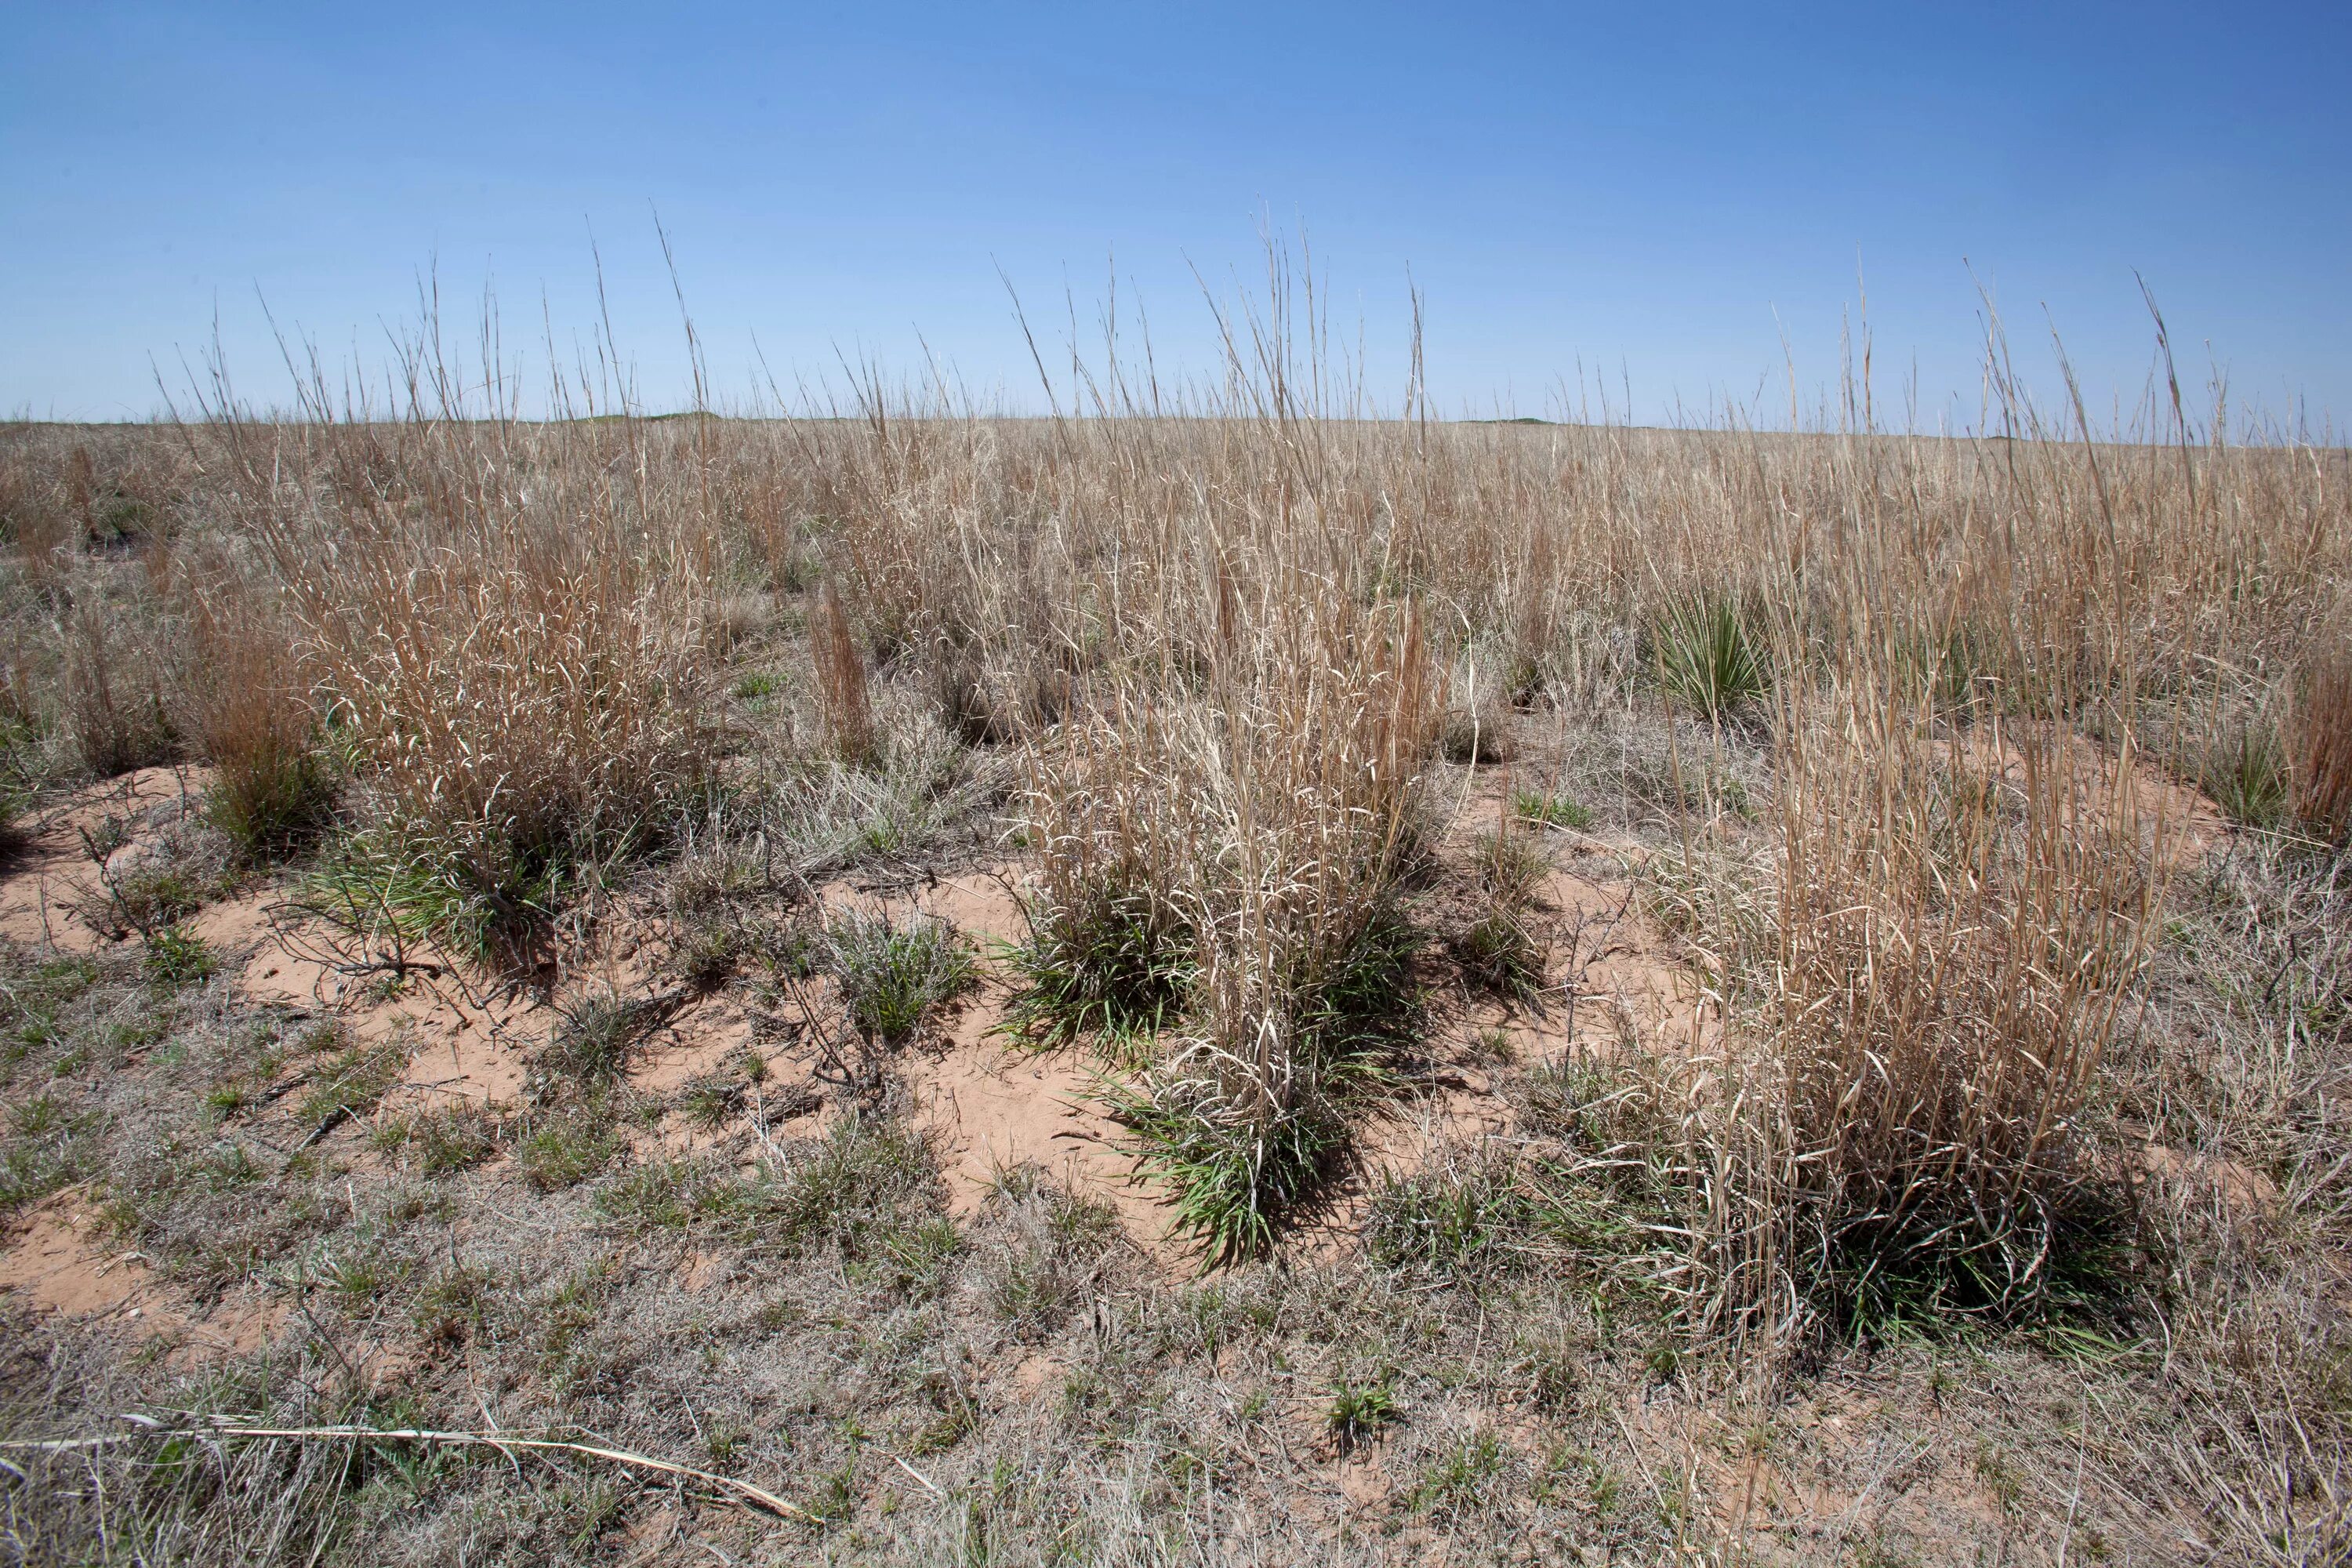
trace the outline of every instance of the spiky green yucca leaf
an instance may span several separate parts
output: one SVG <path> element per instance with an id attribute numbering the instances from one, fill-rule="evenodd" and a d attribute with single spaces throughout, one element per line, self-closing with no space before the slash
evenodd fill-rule
<path id="1" fill-rule="evenodd" d="M 1659 680 L 1666 692 L 1716 723 L 1761 699 L 1769 686 L 1767 671 L 1741 620 L 1738 608 L 1728 599 L 1686 601 L 1667 610 L 1650 628 Z"/>

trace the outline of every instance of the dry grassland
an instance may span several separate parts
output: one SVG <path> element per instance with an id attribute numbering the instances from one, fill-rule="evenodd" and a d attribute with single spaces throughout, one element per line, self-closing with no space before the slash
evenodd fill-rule
<path id="1" fill-rule="evenodd" d="M 0 895 L 0 1544 L 23 1563 L 2342 1563 L 2352 1551 L 2352 463 L 2341 448 L 2228 440 L 2165 401 L 2130 432 L 2034 416 L 1994 365 L 1993 437 L 1883 434 L 1855 407 L 1811 435 L 1360 419 L 1280 315 L 1237 322 L 1224 381 L 1181 395 L 1097 363 L 1084 414 L 1013 421 L 873 387 L 832 419 L 636 418 L 570 389 L 569 419 L 522 421 L 420 348 L 394 413 L 351 407 L 316 381 L 283 417 L 211 394 L 174 426 L 0 429 L 0 706 L 8 858 Z"/>

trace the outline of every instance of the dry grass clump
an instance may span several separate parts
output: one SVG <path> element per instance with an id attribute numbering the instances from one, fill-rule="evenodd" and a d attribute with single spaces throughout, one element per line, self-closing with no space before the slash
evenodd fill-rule
<path id="1" fill-rule="evenodd" d="M 704 711 L 709 671 L 711 534 L 692 509 L 692 458 L 663 465 L 666 483 L 608 484 L 602 476 L 651 437 L 632 421 L 527 427 L 499 417 L 476 421 L 446 388 L 437 412 L 421 400 L 398 422 L 334 417 L 322 393 L 310 398 L 306 424 L 262 424 L 226 404 L 211 408 L 216 459 L 233 479 L 240 523 L 262 546 L 293 616 L 300 681 L 324 700 L 339 742 L 354 763 L 355 833 L 336 861 L 338 879 L 367 889 L 340 901 L 477 947 L 544 920 L 583 868 L 659 839 L 710 775 L 711 737 Z"/>
<path id="2" fill-rule="evenodd" d="M 698 788 L 708 767 L 694 690 L 702 675 L 690 628 L 666 621 L 664 594 L 580 563 L 531 573 L 499 565 L 488 547 L 474 558 L 395 549 L 365 563 L 350 563 L 331 584 L 310 583 L 306 650 L 361 763 L 363 797 L 390 856 L 447 885 L 458 903 L 486 903 L 509 920 L 566 867 L 666 831 L 665 813 Z"/>
<path id="3" fill-rule="evenodd" d="M 2158 889 L 2147 869 L 2125 768 L 2084 770 L 2052 727 L 2029 725 L 1938 742 L 1893 683 L 1857 668 L 1841 679 L 1820 710 L 1789 717 L 1779 783 L 1777 879 L 1769 891 L 1769 962 L 1748 975 L 1753 1055 L 1734 1045 L 1728 1096 L 1710 1129 L 1721 1157 L 1709 1246 L 1718 1251 L 1715 1310 L 1780 1333 L 1814 1321 L 2020 1310 L 2083 1294 L 2129 1245 L 2128 1232 L 2114 1230 L 2105 1173 L 2080 1125 L 2105 1058 L 2124 1030 Z"/>
<path id="4" fill-rule="evenodd" d="M 935 1009 L 955 998 L 974 978 L 969 945 L 949 922 L 924 915 L 895 922 L 886 911 L 869 911 L 852 907 L 835 910 L 824 926 L 824 948 L 850 1019 L 870 1042 L 896 1046 L 913 1036 Z"/>
<path id="5" fill-rule="evenodd" d="M 288 1414 L 593 1432 L 809 1500 L 823 1524 L 667 1521 L 735 1559 L 825 1550 L 869 1557 L 1424 1555 L 1433 1530 L 1471 1555 L 1995 1557 L 2036 1528 L 2084 1556 L 2291 1560 L 2342 1555 L 2349 933 L 2343 858 L 2352 678 L 2332 630 L 2352 561 L 2345 453 L 2176 424 L 2108 434 L 2034 411 L 1990 343 L 1994 406 L 1981 438 L 1885 434 L 1863 393 L 1809 432 L 1455 424 L 1382 417 L 1277 270 L 1272 300 L 1220 315 L 1225 362 L 1202 384 L 1076 359 L 1039 421 L 861 378 L 845 419 L 643 419 L 568 389 L 545 424 L 516 418 L 509 375 L 406 356 L 389 417 L 302 387 L 296 418 L 257 418 L 222 395 L 170 435 L 0 431 L 2 774 L 37 796 L 181 740 L 219 767 L 213 816 L 350 927 L 436 936 L 484 957 L 593 954 L 658 977 L 653 996 L 542 968 L 557 1014 L 510 1114 L 421 1111 L 404 1035 L 331 1056 L 173 924 L 229 877 L 220 834 L 123 816 L 91 830 L 86 921 L 141 952 L 0 952 L 0 1206 L 102 1200 L 164 1284 L 296 1310 L 237 1378 L 173 1381 L 200 1343 L 137 1364 L 101 1401 L 19 1351 L 43 1437 L 110 1433 L 125 1449 L 31 1451 L 0 1535 L 69 1559 L 147 1532 L 189 1558 L 627 1554 L 646 1542 L 654 1500 L 593 1467 L 436 1466 L 364 1436 L 182 1465 L 120 1409 L 270 1411 L 257 1376 L 295 1375 Z M 980 978 L 975 949 L 899 896 L 1011 853 L 1027 894 L 1013 1030 L 1095 1050 L 1106 1096 L 1207 1258 L 1263 1253 L 1327 1198 L 1375 1113 L 1427 1112 L 1430 1156 L 1366 1183 L 1352 1246 L 1179 1281 L 1119 1240 L 1118 1214 L 1018 1169 L 967 1227 L 912 1110 L 961 1114 L 909 1050 Z M 740 1003 L 751 1056 L 653 1096 L 642 1058 L 665 1017 Z M 1495 1012 L 1557 998 L 1569 1045 L 1538 1062 Z M 2148 821 L 2191 778 L 2256 834 Z M 1324 1463 L 1374 1444 L 1392 1493 L 1339 1503 Z M 1440 824 L 1429 778 L 1509 757 L 1517 772 L 1449 778 L 1473 820 Z M 1639 884 L 1612 914 L 1549 873 L 1555 850 L 1573 879 Z M 1871 1343 L 1829 1379 L 1796 1376 L 1837 1332 Z M 1333 1452 L 1283 1446 L 1304 1390 Z M 1940 1509 L 1963 1526 L 1912 1546 L 1893 1521 Z M 2147 736 L 2177 737 L 2179 782 L 2153 776 Z M 514 952 L 560 910 L 581 940 Z M 677 857 L 625 881 L 604 872 L 653 846 Z M 75 1516 L 47 1541 L 21 1533 L 31 1507 Z M 350 966 L 416 983 L 403 952 Z M 1776 1515 L 1832 1495 L 1845 1520 Z"/>
<path id="6" fill-rule="evenodd" d="M 0 463 L 0 521 L 27 583 L 42 595 L 53 595 L 74 533 L 66 512 L 36 476 L 30 464 L 18 458 Z"/>
<path id="7" fill-rule="evenodd" d="M 1034 1003 L 1170 1026 L 1125 1110 L 1177 1189 L 1180 1217 L 1215 1257 L 1253 1251 L 1269 1241 L 1283 1210 L 1305 1198 L 1349 1138 L 1343 1109 L 1384 1028 L 1411 1002 L 1402 970 L 1412 942 L 1396 906 L 1398 879 L 1414 843 L 1418 783 L 1435 735 L 1434 686 L 1416 617 L 1402 606 L 1354 607 L 1297 578 L 1268 596 L 1255 628 L 1213 656 L 1203 700 L 1154 710 L 1137 692 L 1066 746 L 1066 765 L 1043 773 L 1034 817 L 1045 865 L 1029 959 Z"/>
<path id="8" fill-rule="evenodd" d="M 1466 979 L 1521 1002 L 1540 1003 L 1549 974 L 1553 933 L 1537 904 L 1541 879 L 1550 868 L 1548 856 L 1528 833 L 1517 808 L 1503 813 L 1496 832 L 1478 837 L 1472 865 L 1475 912 L 1451 942 Z M 1538 809 L 1557 813 L 1561 803 L 1544 800 Z"/>
<path id="9" fill-rule="evenodd" d="M 152 650 L 142 650 L 116 626 L 114 612 L 100 597 L 85 597 L 64 616 L 59 693 L 64 728 L 84 771 L 93 778 L 109 778 L 168 760 L 175 739 Z"/>
<path id="10" fill-rule="evenodd" d="M 1492 667 L 1494 659 L 1481 657 L 1482 649 L 1466 648 L 1454 659 L 1447 683 L 1446 703 L 1439 732 L 1439 751 L 1446 761 L 1460 763 L 1491 763 L 1508 760 L 1511 753 L 1510 701 L 1502 673 Z"/>
<path id="11" fill-rule="evenodd" d="M 333 805 L 335 782 L 298 664 L 288 657 L 291 631 L 232 588 L 193 595 L 191 668 L 183 706 L 185 729 L 201 755 L 215 771 L 207 803 L 211 816 L 252 858 L 265 861 L 282 858 L 299 850 L 326 826 Z"/>

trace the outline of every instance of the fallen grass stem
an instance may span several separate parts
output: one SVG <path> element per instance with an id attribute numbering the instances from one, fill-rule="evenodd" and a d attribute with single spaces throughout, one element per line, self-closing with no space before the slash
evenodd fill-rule
<path id="1" fill-rule="evenodd" d="M 730 1500 L 785 1518 L 822 1524 L 825 1520 L 745 1480 L 625 1450 L 559 1439 L 518 1437 L 509 1435 L 407 1428 L 383 1429 L 354 1425 L 275 1427 L 218 1423 L 200 1426 L 170 1427 L 136 1414 L 124 1413 L 121 1418 L 137 1425 L 140 1430 L 74 1438 L 0 1441 L 0 1449 L 22 1452 L 68 1452 L 116 1446 L 152 1437 L 161 1438 L 401 1442 L 444 1446 L 488 1447 L 506 1453 L 514 1449 L 568 1452 L 638 1468 L 649 1469 L 716 1487 Z"/>

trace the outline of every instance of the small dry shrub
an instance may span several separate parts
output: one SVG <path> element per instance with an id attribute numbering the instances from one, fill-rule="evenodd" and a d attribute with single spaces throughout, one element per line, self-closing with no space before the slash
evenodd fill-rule
<path id="1" fill-rule="evenodd" d="M 152 648 L 141 649 L 136 640 L 123 636 L 105 601 L 92 594 L 76 605 L 65 623 L 65 651 L 60 691 L 65 725 L 82 766 L 94 777 L 108 778 L 167 761 L 173 739 Z"/>
<path id="2" fill-rule="evenodd" d="M 1447 761 L 1457 763 L 1491 763 L 1507 761 L 1514 752 L 1511 697 L 1504 672 L 1488 667 L 1495 660 L 1480 657 L 1483 650 L 1465 650 L 1456 658 L 1449 679 L 1446 705 L 1438 733 L 1439 752 Z"/>

